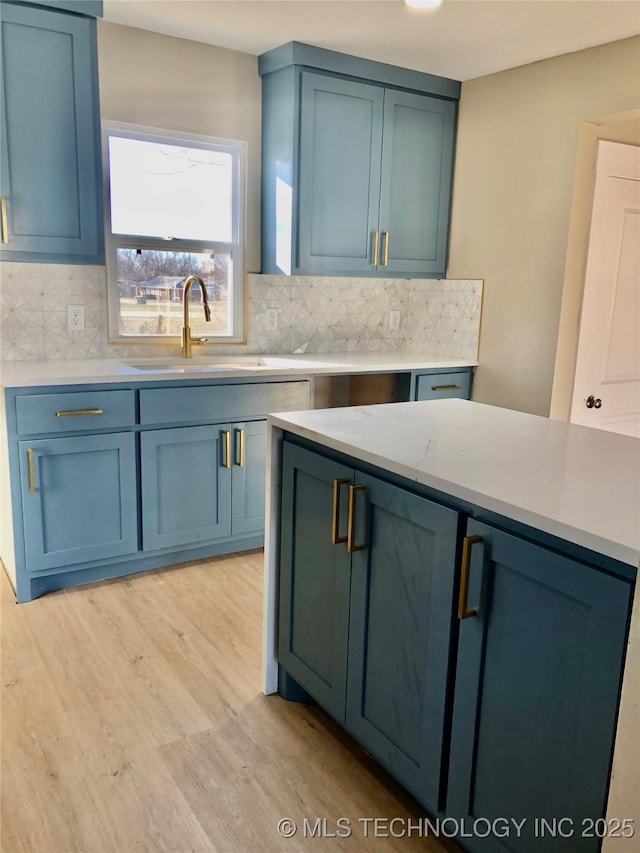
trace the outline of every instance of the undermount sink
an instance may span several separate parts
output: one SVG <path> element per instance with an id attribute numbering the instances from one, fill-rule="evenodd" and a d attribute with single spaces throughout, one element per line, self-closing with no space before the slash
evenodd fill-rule
<path id="1" fill-rule="evenodd" d="M 161 370 L 184 371 L 209 371 L 220 370 L 220 371 L 253 369 L 267 366 L 264 360 L 221 361 L 221 360 L 180 359 L 171 361 L 145 360 L 128 362 L 127 366 L 140 370 L 156 371 Z"/>

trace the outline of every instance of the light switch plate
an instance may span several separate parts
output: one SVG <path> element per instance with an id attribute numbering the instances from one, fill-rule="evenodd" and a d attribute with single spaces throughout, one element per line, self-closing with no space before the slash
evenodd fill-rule
<path id="1" fill-rule="evenodd" d="M 391 310 L 389 314 L 389 326 L 390 330 L 399 330 L 400 326 L 400 310 Z"/>

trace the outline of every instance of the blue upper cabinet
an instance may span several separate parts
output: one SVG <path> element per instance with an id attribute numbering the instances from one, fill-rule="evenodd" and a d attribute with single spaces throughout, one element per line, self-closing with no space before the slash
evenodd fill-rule
<path id="1" fill-rule="evenodd" d="M 97 66 L 96 21 L 92 17 L 5 1 L 0 4 L 2 44 L 1 132 L 2 136 L 1 187 L 2 207 L 2 244 L 0 256 L 3 260 L 70 263 L 104 263 Z M 99 11 L 99 4 L 82 3 L 77 6 L 79 11 Z"/>
<path id="2" fill-rule="evenodd" d="M 311 73 L 302 73 L 298 243 L 298 260 L 301 270 L 312 270 L 317 273 L 337 273 L 366 274 L 371 267 L 373 244 L 371 236 L 378 227 L 380 192 L 380 152 L 382 140 L 384 90 L 378 86 Z"/>
<path id="3" fill-rule="evenodd" d="M 262 273 L 379 276 L 445 276 L 455 128 L 459 82 L 293 43 L 261 56 L 260 71 L 263 76 L 263 148 Z"/>
<path id="4" fill-rule="evenodd" d="M 386 90 L 384 102 L 384 128 L 380 201 L 378 270 L 405 275 L 445 276 L 446 265 L 456 103 L 405 92 Z"/>

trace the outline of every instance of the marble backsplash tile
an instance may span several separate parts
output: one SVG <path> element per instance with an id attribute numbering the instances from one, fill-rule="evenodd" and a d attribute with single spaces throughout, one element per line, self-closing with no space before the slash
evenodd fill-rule
<path id="1" fill-rule="evenodd" d="M 477 280 L 388 279 L 248 275 L 247 344 L 202 346 L 198 354 L 283 353 L 298 351 L 323 353 L 338 352 L 400 352 L 438 357 L 476 359 L 478 346 L 483 282 Z M 103 267 L 3 262 L 0 266 L 0 357 L 4 360 L 104 357 L 127 358 L 177 355 L 177 343 L 131 344 L 109 342 L 105 271 Z M 66 304 L 84 304 L 85 328 L 81 333 L 66 330 Z M 277 310 L 278 330 L 266 329 L 266 309 Z M 399 311 L 398 328 L 391 328 L 390 311 Z"/>

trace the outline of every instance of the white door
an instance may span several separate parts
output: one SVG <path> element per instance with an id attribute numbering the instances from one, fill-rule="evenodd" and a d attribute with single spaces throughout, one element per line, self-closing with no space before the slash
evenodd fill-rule
<path id="1" fill-rule="evenodd" d="M 598 151 L 591 225 L 571 415 L 571 422 L 640 437 L 640 147 L 618 143 L 600 141 Z"/>

